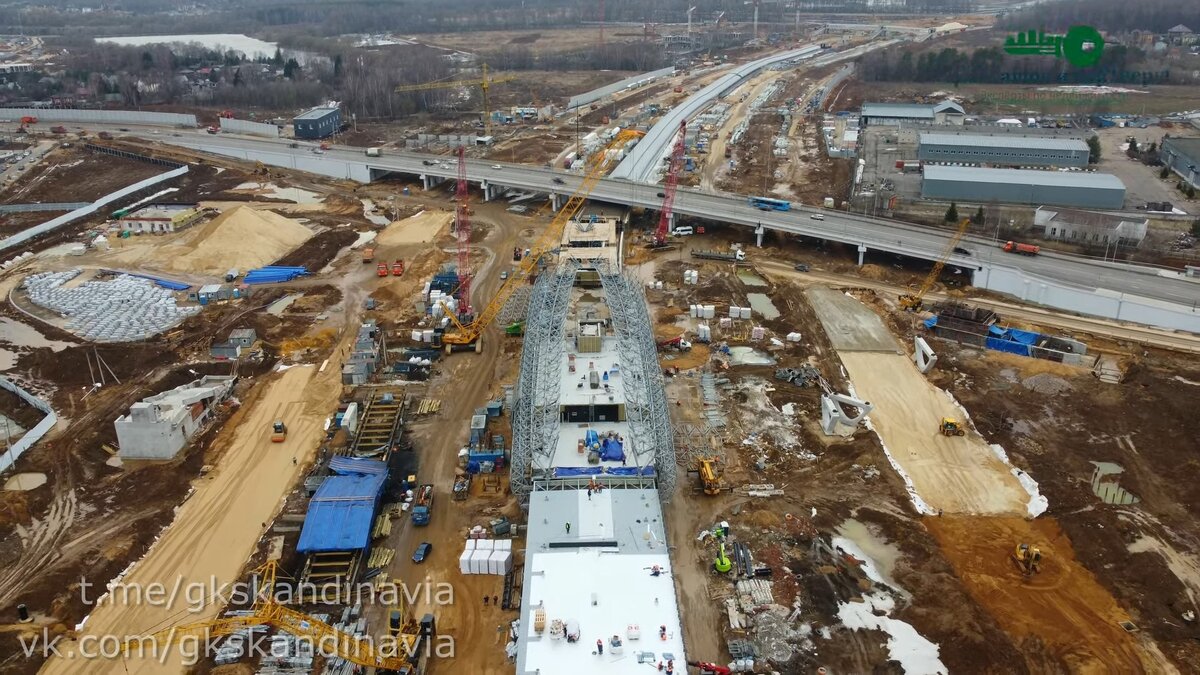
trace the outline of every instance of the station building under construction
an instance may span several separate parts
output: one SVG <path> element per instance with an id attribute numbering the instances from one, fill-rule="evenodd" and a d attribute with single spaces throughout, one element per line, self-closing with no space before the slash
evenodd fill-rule
<path id="1" fill-rule="evenodd" d="M 512 490 L 528 500 L 528 526 L 521 610 L 516 639 L 517 674 L 572 672 L 581 675 L 630 672 L 632 666 L 686 673 L 684 647 L 661 502 L 675 488 L 675 461 L 669 417 L 646 302 L 639 282 L 603 260 L 584 268 L 568 257 L 539 278 L 531 293 L 524 347 L 513 412 Z"/>

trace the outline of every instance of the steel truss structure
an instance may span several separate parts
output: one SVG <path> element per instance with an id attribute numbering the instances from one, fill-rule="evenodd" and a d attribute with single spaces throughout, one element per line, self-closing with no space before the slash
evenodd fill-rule
<path id="1" fill-rule="evenodd" d="M 652 450 L 660 500 L 668 501 L 676 485 L 676 462 L 672 430 L 655 340 L 651 331 L 652 324 L 641 284 L 631 273 L 621 274 L 605 264 L 598 267 L 612 321 L 621 360 L 621 372 L 626 400 L 626 413 L 638 458 L 643 457 L 645 448 Z"/>
<path id="2" fill-rule="evenodd" d="M 558 438 L 560 373 L 563 361 L 567 310 L 578 267 L 575 263 L 567 262 L 541 274 L 530 293 L 520 369 L 512 415 L 512 464 L 510 472 L 510 485 L 514 494 L 525 497 L 534 489 L 534 478 L 552 471 L 551 461 Z"/>

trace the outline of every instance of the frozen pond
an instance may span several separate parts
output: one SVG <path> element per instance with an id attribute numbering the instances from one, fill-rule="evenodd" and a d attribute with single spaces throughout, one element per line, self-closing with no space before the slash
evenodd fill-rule
<path id="1" fill-rule="evenodd" d="M 6 371 L 15 367 L 18 359 L 18 354 L 12 351 L 5 349 L 0 349 L 0 371 Z"/>
<path id="2" fill-rule="evenodd" d="M 7 317 L 0 317 L 0 341 L 16 346 L 35 348 L 49 348 L 53 351 L 58 352 L 75 345 L 75 343 L 48 339 L 35 328 L 29 325 Z"/>
<path id="3" fill-rule="evenodd" d="M 898 547 L 876 535 L 873 530 L 861 522 L 853 519 L 846 519 L 837 528 L 837 536 L 832 539 L 832 544 L 864 561 L 864 570 L 869 577 L 875 581 L 885 583 L 894 589 L 900 589 L 893 576 L 894 567 L 901 554 Z"/>
<path id="4" fill-rule="evenodd" d="M 765 319 L 770 320 L 780 317 L 780 313 L 771 300 L 767 295 L 760 293 L 750 293 L 746 295 L 751 308 Z"/>
<path id="5" fill-rule="evenodd" d="M 774 359 L 766 353 L 751 347 L 741 346 L 730 347 L 730 363 L 733 365 L 770 365 L 775 363 Z"/>
<path id="6" fill-rule="evenodd" d="M 182 35 L 132 36 L 96 38 L 96 42 L 106 42 L 126 46 L 141 46 L 155 44 L 184 44 L 197 43 L 208 49 L 225 51 L 233 50 L 241 53 L 250 60 L 262 56 L 273 57 L 278 47 L 276 43 L 268 42 L 240 34 L 185 34 Z"/>
<path id="7" fill-rule="evenodd" d="M 323 196 L 314 192 L 298 188 L 282 188 L 272 183 L 247 182 L 240 184 L 233 189 L 238 190 L 253 191 L 264 197 L 288 200 L 300 204 L 317 204 L 322 202 Z"/>
<path id="8" fill-rule="evenodd" d="M 366 198 L 362 198 L 361 201 L 363 205 L 364 213 L 364 217 L 368 220 L 377 225 L 385 226 L 390 225 L 391 221 L 386 214 L 386 207 L 377 207 L 371 199 Z M 379 208 L 379 212 L 376 212 L 376 208 Z"/>
<path id="9" fill-rule="evenodd" d="M 271 304 L 266 311 L 275 316 L 281 316 L 286 309 L 299 298 L 303 296 L 303 293 L 297 293 L 288 295 Z"/>
<path id="10" fill-rule="evenodd" d="M 4 485 L 4 489 L 10 491 L 30 491 L 47 483 L 47 476 L 42 473 L 18 473 L 10 477 Z"/>

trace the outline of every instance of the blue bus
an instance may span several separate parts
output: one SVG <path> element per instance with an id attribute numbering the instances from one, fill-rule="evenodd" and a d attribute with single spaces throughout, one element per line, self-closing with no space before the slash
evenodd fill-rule
<path id="1" fill-rule="evenodd" d="M 791 207 L 790 202 L 783 200 L 761 197 L 751 197 L 749 200 L 750 205 L 761 210 L 789 211 Z"/>

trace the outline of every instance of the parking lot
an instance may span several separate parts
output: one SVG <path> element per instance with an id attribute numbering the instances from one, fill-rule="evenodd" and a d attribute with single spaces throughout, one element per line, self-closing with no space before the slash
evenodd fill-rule
<path id="1" fill-rule="evenodd" d="M 1123 148 L 1127 137 L 1133 136 L 1140 147 L 1161 141 L 1163 132 L 1160 128 L 1135 129 L 1114 127 L 1096 130 L 1101 142 L 1101 160 L 1097 167 L 1098 171 L 1115 175 L 1126 185 L 1125 210 L 1134 210 L 1150 202 L 1170 202 L 1177 208 L 1190 212 L 1195 212 L 1195 206 L 1187 204 L 1183 195 L 1173 188 L 1177 179 L 1164 181 L 1158 177 L 1159 169 L 1128 158 Z"/>

